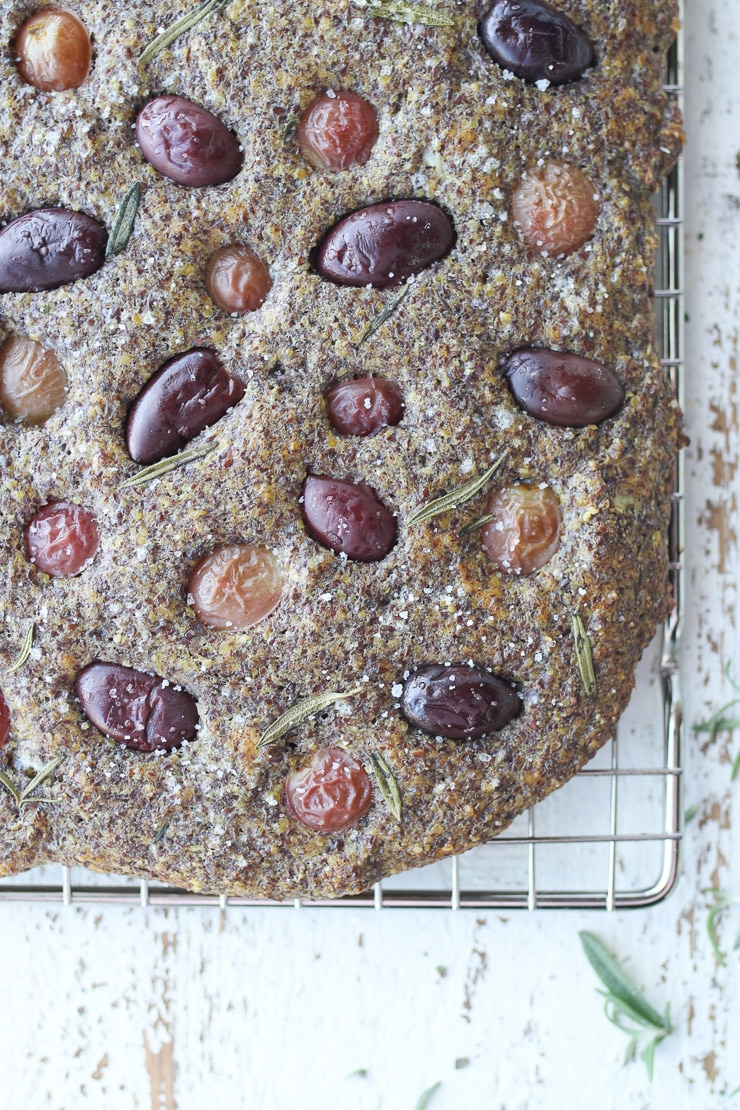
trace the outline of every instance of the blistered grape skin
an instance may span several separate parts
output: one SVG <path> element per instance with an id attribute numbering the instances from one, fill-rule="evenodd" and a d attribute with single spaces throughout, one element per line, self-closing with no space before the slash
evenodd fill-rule
<path id="1" fill-rule="evenodd" d="M 240 544 L 224 546 L 206 555 L 195 567 L 189 579 L 188 594 L 199 621 L 206 626 L 219 630 L 239 631 L 249 629 L 273 612 L 280 602 L 285 579 L 276 557 L 266 548 Z"/>
<path id="2" fill-rule="evenodd" d="M 89 511 L 78 505 L 65 501 L 54 501 L 48 503 L 38 510 L 27 524 L 25 530 L 26 549 L 29 558 L 40 571 L 54 578 L 72 577 L 80 573 L 95 558 L 99 545 L 99 534 L 96 520 Z"/>
<path id="3" fill-rule="evenodd" d="M 0 748 L 4 747 L 8 740 L 10 732 L 10 715 L 8 705 L 2 692 L 0 689 Z"/>
<path id="4" fill-rule="evenodd" d="M 237 176 L 243 165 L 243 152 L 236 137 L 230 132 L 223 122 L 205 108 L 181 96 L 162 95 L 147 103 L 138 114 L 136 121 L 136 137 L 143 156 L 159 173 L 180 185 L 192 187 L 209 187 L 222 184 Z"/>
<path id="5" fill-rule="evenodd" d="M 144 386 L 131 406 L 126 423 L 126 447 L 131 458 L 136 462 L 149 464 L 176 453 L 198 434 L 221 419 L 225 413 L 243 398 L 245 390 L 241 382 L 226 371 L 215 352 L 207 348 L 194 348 L 167 360 Z"/>
<path id="6" fill-rule="evenodd" d="M 521 702 L 515 689 L 509 684 L 479 666 L 430 664 L 419 666 L 405 681 L 401 701 L 401 709 L 407 721 L 431 735 L 457 740 L 467 740 L 484 736 L 505 726 L 520 712 Z"/>
<path id="7" fill-rule="evenodd" d="M 397 530 L 396 519 L 368 484 L 351 482 L 320 475 L 309 475 L 304 482 L 302 511 L 308 532 L 318 542 L 338 554 L 343 553 L 350 559 L 363 562 L 379 561 L 387 555 L 396 542 Z"/>
<path id="8" fill-rule="evenodd" d="M 332 172 L 344 171 L 368 162 L 379 133 L 377 113 L 369 102 L 350 89 L 321 93 L 302 114 L 296 133 L 299 148 L 306 159 L 318 170 Z"/>
<path id="9" fill-rule="evenodd" d="M 15 40 L 13 49 L 20 75 L 28 83 L 41 90 L 59 92 L 79 87 L 85 80 L 89 72 L 91 60 L 91 44 L 89 34 L 85 26 L 75 14 L 62 9 L 51 7 L 41 9 L 30 16 L 22 25 Z"/>
<path id="10" fill-rule="evenodd" d="M 13 419 L 24 425 L 36 426 L 43 424 L 66 400 L 68 381 L 66 373 L 53 352 L 45 348 L 41 344 L 22 336 L 13 335 L 8 337 L 0 350 L 0 407 Z"/>
<path id="11" fill-rule="evenodd" d="M 594 63 L 593 45 L 586 32 L 562 12 L 539 0 L 497 0 L 479 22 L 479 32 L 487 53 L 502 67 L 529 82 L 546 80 L 553 85 L 560 85 L 579 79 Z"/>
<path id="12" fill-rule="evenodd" d="M 88 718 L 100 732 L 134 750 L 145 752 L 177 748 L 184 742 L 196 739 L 199 722 L 199 716 L 195 699 L 186 691 L 158 676 L 117 664 L 96 661 L 89 664 L 78 673 L 75 684 L 75 691 Z"/>
<path id="13" fill-rule="evenodd" d="M 542 568 L 556 552 L 559 546 L 562 527 L 562 513 L 557 496 L 549 486 L 528 486 L 522 484 L 500 488 L 492 494 L 486 506 L 486 513 L 495 517 L 481 529 L 481 540 L 484 551 L 493 565 L 504 573 L 515 575 L 529 575 Z"/>
<path id="14" fill-rule="evenodd" d="M 343 435 L 367 436 L 384 427 L 397 425 L 403 417 L 404 407 L 403 395 L 400 388 L 394 381 L 372 377 L 368 377 L 335 383 L 325 394 L 329 420 L 334 429 Z"/>
<path id="15" fill-rule="evenodd" d="M 307 828 L 326 834 L 340 831 L 357 823 L 368 811 L 372 803 L 373 792 L 370 778 L 362 766 L 341 748 L 329 747 L 316 752 L 307 764 L 291 773 L 286 780 L 285 801 L 287 812 Z"/>
<path id="16" fill-rule="evenodd" d="M 51 290 L 89 276 L 101 268 L 104 262 L 108 231 L 100 222 L 85 213 L 61 208 L 48 208 L 30 211 L 13 220 L 0 230 L 0 293 L 35 292 Z"/>
<path id="17" fill-rule="evenodd" d="M 243 245 L 231 244 L 218 249 L 209 259 L 205 281 L 209 295 L 218 307 L 231 314 L 243 314 L 255 311 L 263 304 L 272 286 L 272 280 L 267 266 Z"/>
<path id="18" fill-rule="evenodd" d="M 615 414 L 624 402 L 625 390 L 610 368 L 604 364 L 569 352 L 558 352 L 546 349 L 522 348 L 504 359 L 503 369 L 513 396 L 524 411 L 537 418 L 554 426 L 581 427 L 599 423 Z"/>
<path id="19" fill-rule="evenodd" d="M 526 172 L 512 194 L 510 206 L 510 217 L 527 247 L 534 252 L 546 256 L 560 258 L 579 249 L 593 236 L 599 212 L 599 208 L 592 183 L 577 167 L 557 163 L 549 163 L 542 167 Z"/>
<path id="20" fill-rule="evenodd" d="M 330 229 L 318 246 L 314 263 L 316 271 L 325 279 L 343 286 L 384 288 L 399 284 L 446 257 L 454 246 L 455 232 L 452 220 L 440 207 L 430 201 L 415 199 L 401 199 L 374 204 L 348 214 Z"/>

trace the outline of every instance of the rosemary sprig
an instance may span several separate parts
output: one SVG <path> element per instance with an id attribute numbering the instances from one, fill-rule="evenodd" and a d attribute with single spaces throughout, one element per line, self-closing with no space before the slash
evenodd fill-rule
<path id="1" fill-rule="evenodd" d="M 434 27 L 455 27 L 455 20 L 449 12 L 437 9 L 424 4 L 414 3 L 408 3 L 404 0 L 384 0 L 377 2 L 371 0 L 364 12 L 371 18 L 382 18 L 397 22 Z"/>
<path id="2" fill-rule="evenodd" d="M 282 125 L 279 132 L 282 143 L 287 146 L 295 137 L 299 120 L 299 116 L 290 116 Z"/>
<path id="3" fill-rule="evenodd" d="M 345 692 L 327 692 L 311 696 L 297 703 L 279 716 L 263 733 L 256 747 L 260 749 L 272 744 L 305 719 L 318 713 L 337 701 L 350 698 L 361 692 L 364 687 L 359 686 Z"/>
<path id="4" fill-rule="evenodd" d="M 591 644 L 582 619 L 579 613 L 573 613 L 572 618 L 572 627 L 575 646 L 576 657 L 584 689 L 587 695 L 591 696 L 596 694 L 597 686 L 593 663 Z"/>
<path id="5" fill-rule="evenodd" d="M 740 896 L 730 894 L 714 889 L 708 889 L 705 893 L 714 895 L 715 901 L 708 914 L 706 926 L 711 945 L 717 960 L 722 966 L 726 966 L 726 960 L 719 947 L 716 925 L 717 919 L 722 912 L 731 906 L 740 903 Z"/>
<path id="6" fill-rule="evenodd" d="M 111 257 L 121 253 L 127 245 L 132 234 L 141 196 L 141 186 L 137 181 L 126 193 L 116 214 L 109 237 L 105 256 Z"/>
<path id="7" fill-rule="evenodd" d="M 441 1085 L 439 1081 L 422 1093 L 416 1103 L 415 1110 L 425 1110 L 429 1105 L 432 1098 Z"/>
<path id="8" fill-rule="evenodd" d="M 607 990 L 598 992 L 605 997 L 605 1012 L 608 1020 L 630 1038 L 625 1057 L 625 1063 L 635 1060 L 639 1046 L 644 1043 L 640 1055 L 646 1065 L 650 1082 L 653 1077 L 655 1049 L 660 1042 L 673 1031 L 667 1005 L 664 1015 L 659 1014 L 636 989 L 614 958 L 593 934 L 582 930 L 579 934 L 587 959 Z"/>
<path id="9" fill-rule="evenodd" d="M 213 452 L 219 446 L 218 442 L 211 442 L 194 448 L 183 451 L 176 455 L 168 457 L 141 469 L 120 483 L 117 488 L 120 491 L 138 487 L 163 476 L 194 460 L 205 457 Z"/>
<path id="10" fill-rule="evenodd" d="M 224 6 L 227 0 L 206 0 L 199 7 L 176 20 L 161 32 L 155 36 L 142 52 L 139 58 L 139 65 L 145 65 L 171 46 L 173 42 L 195 26 L 213 12 Z"/>
<path id="11" fill-rule="evenodd" d="M 409 527 L 433 518 L 459 506 L 470 500 L 485 487 L 510 452 L 507 448 L 492 465 L 481 475 L 471 480 L 459 488 L 437 498 L 416 509 L 410 516 L 405 524 Z"/>
<path id="12" fill-rule="evenodd" d="M 400 822 L 402 814 L 402 799 L 399 787 L 396 779 L 384 758 L 378 753 L 370 753 L 370 759 L 380 792 L 393 816 Z"/>
<path id="13" fill-rule="evenodd" d="M 22 668 L 30 656 L 35 632 L 35 623 L 32 622 L 26 632 L 18 655 L 13 663 L 6 669 L 6 674 L 14 673 Z"/>
<path id="14" fill-rule="evenodd" d="M 402 286 L 393 297 L 389 300 L 375 319 L 367 328 L 355 345 L 356 349 L 361 346 L 378 331 L 381 327 L 397 310 L 410 289 L 410 285 L 407 283 Z"/>
<path id="15" fill-rule="evenodd" d="M 479 529 L 489 523 L 495 518 L 495 514 L 492 513 L 488 513 L 472 521 L 459 530 L 459 536 L 461 537 L 471 533 Z"/>
<path id="16" fill-rule="evenodd" d="M 0 770 L 0 782 L 13 797 L 20 809 L 26 804 L 53 804 L 54 799 L 47 797 L 31 797 L 32 792 L 49 779 L 65 759 L 66 755 L 58 755 L 46 763 L 23 789 L 19 790 L 12 782 L 5 772 Z"/>

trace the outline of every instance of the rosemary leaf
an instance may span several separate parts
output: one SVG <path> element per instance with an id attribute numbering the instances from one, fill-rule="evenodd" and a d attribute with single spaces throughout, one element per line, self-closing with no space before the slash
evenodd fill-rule
<path id="1" fill-rule="evenodd" d="M 696 733 L 709 733 L 713 741 L 719 732 L 730 731 L 736 727 L 740 726 L 740 718 L 725 716 L 727 711 L 740 703 L 740 699 L 735 699 L 716 711 L 708 721 L 698 723 L 693 726 Z"/>
<path id="2" fill-rule="evenodd" d="M 219 446 L 218 442 L 211 442 L 194 448 L 183 451 L 176 455 L 168 457 L 148 466 L 143 468 L 122 482 L 117 487 L 119 491 L 138 487 L 159 478 L 192 461 L 209 455 Z"/>
<path id="3" fill-rule="evenodd" d="M 687 808 L 684 814 L 684 825 L 689 824 L 696 816 L 699 811 L 700 805 L 696 804 Z"/>
<path id="4" fill-rule="evenodd" d="M 7 775 L 0 769 L 0 782 L 8 791 L 19 806 L 21 795 Z"/>
<path id="5" fill-rule="evenodd" d="M 66 756 L 63 754 L 54 757 L 45 764 L 42 767 L 23 790 L 20 795 L 19 806 L 29 802 L 48 802 L 52 800 L 47 798 L 34 798 L 30 797 L 33 791 L 49 779 L 64 761 Z"/>
<path id="6" fill-rule="evenodd" d="M 457 489 L 437 498 L 418 508 L 411 514 L 406 523 L 408 527 L 433 518 L 459 506 L 470 500 L 485 487 L 510 452 L 507 448 L 492 465 L 482 474 Z"/>
<path id="7" fill-rule="evenodd" d="M 33 642 L 35 631 L 35 624 L 32 622 L 26 632 L 18 655 L 13 664 L 7 669 L 6 674 L 15 672 L 21 669 L 29 658 Z"/>
<path id="8" fill-rule="evenodd" d="M 327 692 L 311 696 L 297 703 L 282 714 L 264 731 L 257 745 L 259 750 L 273 743 L 305 719 L 318 713 L 335 702 L 352 697 L 361 692 L 364 687 L 359 686 L 346 692 Z"/>
<path id="9" fill-rule="evenodd" d="M 489 523 L 494 519 L 495 514 L 489 513 L 478 518 L 464 526 L 459 532 L 459 536 L 461 537 L 479 529 Z"/>
<path id="10" fill-rule="evenodd" d="M 587 695 L 596 695 L 596 679 L 593 664 L 593 659 L 591 645 L 582 618 L 578 612 L 572 615 L 572 627 L 575 644 L 576 657 L 584 689 Z"/>
<path id="11" fill-rule="evenodd" d="M 441 1085 L 441 1082 L 437 1082 L 422 1093 L 415 1106 L 415 1110 L 426 1110 L 432 1098 Z"/>
<path id="12" fill-rule="evenodd" d="M 212 13 L 225 5 L 226 0 L 206 0 L 198 8 L 177 19 L 155 37 L 142 52 L 139 58 L 139 65 L 145 65 L 171 46 L 176 40 Z"/>
<path id="13" fill-rule="evenodd" d="M 297 128 L 299 121 L 299 117 L 295 116 L 290 116 L 282 126 L 280 130 L 280 137 L 283 144 L 287 145 L 293 141 L 295 137 Z"/>
<path id="14" fill-rule="evenodd" d="M 156 832 L 151 842 L 150 847 L 160 842 L 164 837 L 171 822 L 171 818 L 168 818 L 159 828 Z"/>
<path id="15" fill-rule="evenodd" d="M 720 950 L 716 927 L 716 921 L 720 914 L 732 905 L 740 903 L 740 896 L 734 896 L 715 889 L 711 889 L 705 892 L 712 894 L 715 898 L 715 903 L 709 912 L 706 925 L 709 938 L 715 955 L 718 961 L 722 966 L 726 966 L 726 959 Z"/>
<path id="16" fill-rule="evenodd" d="M 137 181 L 126 193 L 115 217 L 108 241 L 106 252 L 107 257 L 115 256 L 123 251 L 127 245 L 132 234 L 141 196 L 141 186 Z"/>
<path id="17" fill-rule="evenodd" d="M 664 1017 L 652 1007 L 637 990 L 613 957 L 599 940 L 591 932 L 581 931 L 579 935 L 587 958 L 601 981 L 607 989 L 607 1002 L 620 1009 L 640 1024 L 666 1034 L 673 1032 L 667 1013 Z"/>
<path id="18" fill-rule="evenodd" d="M 435 27 L 455 27 L 455 20 L 449 12 L 437 9 L 424 4 L 414 3 L 408 3 L 404 0 L 383 0 L 379 2 L 371 1 L 365 10 L 366 14 L 372 18 L 382 18 L 403 23 Z"/>
<path id="19" fill-rule="evenodd" d="M 402 800 L 398 783 L 383 756 L 378 753 L 370 753 L 370 759 L 380 792 L 393 816 L 400 822 L 402 814 Z"/>
<path id="20" fill-rule="evenodd" d="M 367 328 L 355 345 L 358 348 L 376 333 L 385 322 L 394 314 L 409 291 L 410 285 L 407 283 L 402 286 L 395 295 L 389 300 L 375 319 Z"/>

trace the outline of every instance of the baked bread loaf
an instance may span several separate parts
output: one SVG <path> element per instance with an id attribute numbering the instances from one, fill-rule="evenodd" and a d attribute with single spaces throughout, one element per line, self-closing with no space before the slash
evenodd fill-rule
<path id="1" fill-rule="evenodd" d="M 36 9 L 28 0 L 2 0 L 0 103 L 0 566 L 0 870 L 7 874 L 52 861 L 164 880 L 191 890 L 271 897 L 357 892 L 387 874 L 459 852 L 496 835 L 522 810 L 569 779 L 612 734 L 631 691 L 636 662 L 667 610 L 667 521 L 681 416 L 656 352 L 652 302 L 655 229 L 650 197 L 676 158 L 683 138 L 677 110 L 660 89 L 664 55 L 677 30 L 673 0 L 557 0 L 557 11 L 535 0 L 497 0 L 492 7 L 446 1 L 208 2 L 166 42 L 142 53 L 179 16 L 170 3 L 75 1 L 73 16 L 43 8 L 41 25 L 23 26 Z"/>

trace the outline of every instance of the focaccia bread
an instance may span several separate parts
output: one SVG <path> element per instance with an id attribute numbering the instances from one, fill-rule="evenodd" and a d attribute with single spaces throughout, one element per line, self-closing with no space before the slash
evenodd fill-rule
<path id="1" fill-rule="evenodd" d="M 679 113 L 660 87 L 665 54 L 677 31 L 673 0 L 558 0 L 556 12 L 533 0 L 499 0 L 498 4 L 279 0 L 210 4 L 167 45 L 140 55 L 182 12 L 168 3 L 77 1 L 70 6 L 92 40 L 89 72 L 77 24 L 21 31 L 35 3 L 0 1 L 0 556 L 0 872 L 11 873 L 51 861 L 164 880 L 188 889 L 268 897 L 317 896 L 362 890 L 382 876 L 465 850 L 496 835 L 521 811 L 569 779 L 612 734 L 632 688 L 636 663 L 668 608 L 666 529 L 681 416 L 655 348 L 652 294 L 656 231 L 651 196 L 678 155 L 682 139 Z"/>

